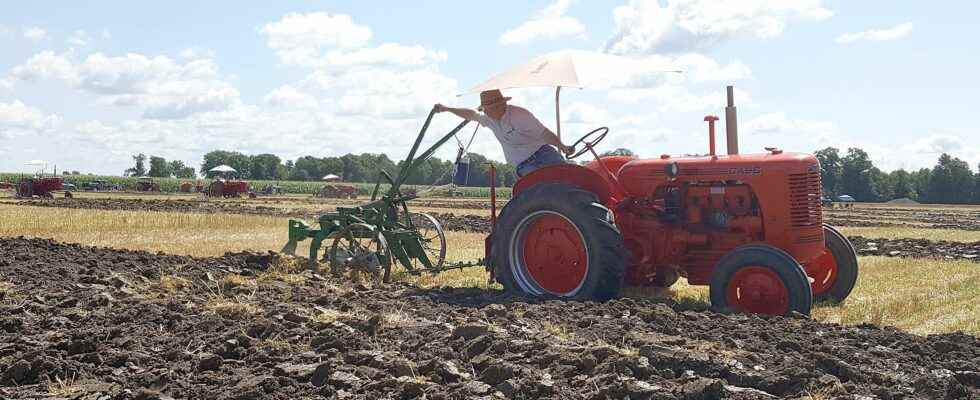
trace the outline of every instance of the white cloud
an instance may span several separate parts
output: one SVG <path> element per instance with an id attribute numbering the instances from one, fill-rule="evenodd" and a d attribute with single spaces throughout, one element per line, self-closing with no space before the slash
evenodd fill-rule
<path id="1" fill-rule="evenodd" d="M 859 41 L 888 41 L 900 39 L 909 35 L 914 30 L 914 24 L 911 22 L 906 22 L 890 28 L 882 29 L 874 29 L 853 33 L 846 33 L 837 37 L 836 42 L 842 44 L 848 44 Z"/>
<path id="2" fill-rule="evenodd" d="M 38 27 L 32 27 L 28 28 L 25 28 L 23 32 L 23 37 L 35 41 L 41 41 L 47 37 L 47 33 L 45 30 Z"/>
<path id="3" fill-rule="evenodd" d="M 278 107 L 284 107 L 296 109 L 314 108 L 318 108 L 318 103 L 314 96 L 301 92 L 294 87 L 289 85 L 284 85 L 275 89 L 269 93 L 263 98 L 264 102 L 270 105 Z"/>
<path id="4" fill-rule="evenodd" d="M 617 32 L 605 43 L 604 50 L 619 54 L 648 54 L 654 52 L 682 52 L 706 49 L 722 41 L 735 37 L 773 38 L 782 34 L 790 20 L 821 20 L 832 16 L 833 12 L 822 6 L 822 0 L 749 0 L 722 2 L 711 0 L 667 0 L 665 6 L 661 0 L 630 0 L 628 4 L 616 7 L 613 12 Z"/>
<path id="5" fill-rule="evenodd" d="M 6 79 L 0 79 L 0 92 L 12 90 L 13 88 L 13 84 L 10 80 Z"/>
<path id="6" fill-rule="evenodd" d="M 446 60 L 447 54 L 443 51 L 434 51 L 419 45 L 406 45 L 395 43 L 386 43 L 376 47 L 366 47 L 373 34 L 369 27 L 355 23 L 350 16 L 343 14 L 330 14 L 322 12 L 315 12 L 306 14 L 294 13 L 288 14 L 277 21 L 267 24 L 259 32 L 266 36 L 268 46 L 274 50 L 283 64 L 316 68 L 333 67 L 348 67 L 358 65 L 395 65 L 416 66 Z"/>
<path id="7" fill-rule="evenodd" d="M 498 38 L 498 43 L 504 45 L 525 44 L 538 39 L 555 39 L 565 37 L 584 37 L 587 28 L 576 18 L 565 16 L 572 0 L 557 0 L 540 11 L 534 17 L 515 28 L 506 31 Z"/>
<path id="8" fill-rule="evenodd" d="M 946 134 L 933 134 L 915 142 L 905 149 L 912 152 L 928 154 L 956 153 L 967 148 L 962 139 L 957 136 Z"/>
<path id="9" fill-rule="evenodd" d="M 191 47 L 180 51 L 178 54 L 178 57 L 188 60 L 203 59 L 213 59 L 216 54 L 213 50 L 205 48 L 197 47 Z"/>
<path id="10" fill-rule="evenodd" d="M 118 106 L 136 106 L 142 109 L 145 117 L 166 119 L 182 118 L 197 112 L 224 110 L 239 102 L 239 93 L 237 89 L 219 77 L 217 65 L 211 59 L 197 59 L 179 63 L 166 56 L 149 57 L 134 53 L 113 57 L 98 53 L 89 55 L 81 63 L 75 63 L 65 55 L 57 55 L 50 51 L 35 54 L 23 64 L 13 69 L 13 76 L 24 80 L 51 79 L 64 81 L 71 87 L 98 96 L 100 103 Z"/>
<path id="11" fill-rule="evenodd" d="M 32 56 L 24 63 L 13 68 L 12 75 L 17 78 L 25 80 L 32 80 L 46 78 L 52 78 L 64 80 L 68 80 L 72 79 L 74 73 L 72 63 L 65 56 L 57 55 L 52 51 L 47 50 Z"/>
<path id="12" fill-rule="evenodd" d="M 785 113 L 779 112 L 759 115 L 741 124 L 740 131 L 750 134 L 758 134 L 791 135 L 797 137 L 807 137 L 819 143 L 828 141 L 831 136 L 837 134 L 838 130 L 836 126 L 832 122 L 797 119 L 790 119 Z"/>
<path id="13" fill-rule="evenodd" d="M 76 30 L 68 37 L 67 42 L 69 45 L 78 47 L 87 46 L 91 39 L 87 32 L 83 30 Z"/>
<path id="14" fill-rule="evenodd" d="M 4 139 L 23 134 L 45 132 L 57 127 L 61 121 L 61 117 L 54 115 L 46 115 L 40 110 L 34 107 L 28 106 L 17 99 L 9 103 L 0 102 L 0 139 Z"/>
<path id="15" fill-rule="evenodd" d="M 655 87 L 639 89 L 621 89 L 611 90 L 608 95 L 610 99 L 631 104 L 649 103 L 656 104 L 659 111 L 666 112 L 689 112 L 712 111 L 722 109 L 726 106 L 726 94 L 724 90 L 711 90 L 703 94 L 696 93 L 686 86 L 675 84 L 666 84 Z M 734 89 L 739 108 L 750 108 L 756 106 L 750 94 L 739 89 Z"/>

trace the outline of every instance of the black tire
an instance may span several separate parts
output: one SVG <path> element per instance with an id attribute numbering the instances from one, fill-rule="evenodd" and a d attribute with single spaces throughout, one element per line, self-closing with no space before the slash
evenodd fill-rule
<path id="1" fill-rule="evenodd" d="M 814 295 L 814 302 L 822 302 L 827 301 L 837 303 L 843 302 L 849 295 L 855 286 L 859 271 L 856 252 L 853 246 L 846 237 L 833 227 L 827 224 L 824 224 L 825 245 L 833 255 L 837 266 L 837 275 L 831 288 L 822 294 Z"/>
<path id="2" fill-rule="evenodd" d="M 786 314 L 794 311 L 808 316 L 812 306 L 812 297 L 811 286 L 803 268 L 793 257 L 780 249 L 765 244 L 754 244 L 741 246 L 731 251 L 718 262 L 712 273 L 710 281 L 710 299 L 713 308 L 721 312 L 740 311 L 738 308 L 728 303 L 728 288 L 731 280 L 740 269 L 750 267 L 762 267 L 774 273 L 784 285 L 788 295 Z"/>
<path id="3" fill-rule="evenodd" d="M 492 240 L 491 261 L 497 281 L 509 292 L 530 297 L 557 297 L 581 300 L 607 300 L 618 296 L 622 287 L 626 260 L 626 252 L 621 234 L 614 224 L 612 213 L 600 203 L 593 193 L 560 183 L 548 183 L 535 186 L 522 192 L 507 203 L 501 212 Z M 586 250 L 587 263 L 584 277 L 575 290 L 564 293 L 556 293 L 543 289 L 527 272 L 513 250 L 519 244 L 521 231 L 532 223 L 534 215 L 556 214 L 562 217 L 577 229 Z"/>

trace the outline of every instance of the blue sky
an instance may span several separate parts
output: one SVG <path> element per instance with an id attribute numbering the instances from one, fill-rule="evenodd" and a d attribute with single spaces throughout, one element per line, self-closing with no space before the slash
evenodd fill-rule
<path id="1" fill-rule="evenodd" d="M 340 1 L 274 2 L 13 2 L 0 17 L 0 149 L 1 171 L 26 171 L 25 162 L 36 159 L 87 172 L 119 174 L 131 164 L 129 155 L 142 152 L 198 165 L 203 152 L 220 148 L 253 154 L 269 152 L 288 158 L 382 151 L 402 158 L 432 103 L 474 105 L 475 95 L 455 96 L 508 67 L 554 51 L 573 49 L 612 53 L 652 67 L 626 74 L 616 86 L 563 91 L 562 127 L 567 141 L 600 125 L 612 128 L 606 148 L 626 146 L 645 156 L 706 152 L 705 114 L 723 115 L 725 85 L 736 85 L 743 153 L 771 146 L 805 152 L 828 146 L 865 148 L 883 169 L 929 167 L 944 150 L 975 166 L 980 162 L 980 135 L 971 119 L 980 87 L 977 25 L 970 16 L 979 10 L 973 2 L 857 2 L 809 0 L 766 1 L 650 0 L 592 1 L 529 1 L 463 4 L 449 1 L 389 2 Z M 553 93 L 545 89 L 522 89 L 506 93 L 554 128 Z M 502 160 L 501 151 L 491 135 L 482 130 L 471 150 Z M 658 65 L 672 65 L 686 72 L 672 77 L 652 70 Z M 440 114 L 435 128 L 446 129 L 457 121 Z M 448 157 L 456 151 L 448 146 L 440 155 Z"/>

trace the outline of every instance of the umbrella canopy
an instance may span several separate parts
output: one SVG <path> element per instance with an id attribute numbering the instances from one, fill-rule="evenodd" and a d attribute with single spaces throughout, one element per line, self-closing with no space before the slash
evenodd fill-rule
<path id="1" fill-rule="evenodd" d="M 322 178 L 322 180 L 326 181 L 330 181 L 339 180 L 342 178 L 340 176 L 333 174 L 328 174 Z"/>
<path id="2" fill-rule="evenodd" d="M 848 195 L 842 195 L 838 197 L 839 202 L 840 201 L 849 202 L 854 202 L 855 200 L 852 196 Z"/>
<path id="3" fill-rule="evenodd" d="M 209 172 L 237 172 L 235 169 L 227 165 L 222 164 L 222 165 L 217 166 L 209 170 Z"/>
<path id="4" fill-rule="evenodd" d="M 591 87 L 595 88 L 611 86 L 638 73 L 682 72 L 671 69 L 670 65 L 654 65 L 648 60 L 639 60 L 597 52 L 578 50 L 563 50 L 534 58 L 529 62 L 512 67 L 506 71 L 470 88 L 467 93 L 480 92 L 493 89 L 525 88 L 534 87 Z"/>
<path id="5" fill-rule="evenodd" d="M 556 135 L 561 139 L 560 92 L 561 87 L 574 87 L 578 88 L 591 87 L 595 88 L 622 85 L 639 74 L 671 72 L 682 72 L 677 70 L 670 70 L 669 65 L 652 65 L 649 61 L 632 59 L 598 52 L 578 50 L 564 50 L 537 57 L 527 63 L 516 66 L 484 82 L 470 88 L 467 93 L 479 92 L 495 89 L 542 87 L 556 87 Z"/>

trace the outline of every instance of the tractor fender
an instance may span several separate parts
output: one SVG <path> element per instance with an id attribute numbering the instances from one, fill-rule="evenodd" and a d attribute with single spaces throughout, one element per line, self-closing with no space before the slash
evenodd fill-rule
<path id="1" fill-rule="evenodd" d="M 621 191 L 601 173 L 586 167 L 570 163 L 549 166 L 538 169 L 522 177 L 514 184 L 512 197 L 516 197 L 521 192 L 542 183 L 563 183 L 595 194 L 600 202 L 610 208 L 617 202 L 624 197 Z"/>

